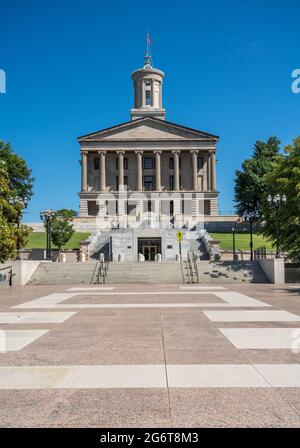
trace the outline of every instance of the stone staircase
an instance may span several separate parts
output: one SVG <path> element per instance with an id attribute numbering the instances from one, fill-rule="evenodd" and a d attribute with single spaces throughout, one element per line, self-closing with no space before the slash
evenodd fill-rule
<path id="1" fill-rule="evenodd" d="M 150 283 L 183 284 L 181 268 L 181 263 L 177 262 L 120 262 L 122 263 L 115 262 L 109 263 L 109 268 L 106 283 Z"/>
<path id="2" fill-rule="evenodd" d="M 177 262 L 110 262 L 105 283 L 112 284 L 147 283 L 176 284 L 195 282 L 196 276 L 189 273 L 184 264 Z M 198 261 L 197 264 L 199 283 L 240 283 L 245 282 L 250 283 L 269 283 L 266 278 L 258 263 L 258 262 L 241 261 L 234 264 L 229 261 L 218 262 L 208 261 Z M 76 262 L 72 263 L 62 263 L 42 262 L 37 269 L 28 283 L 34 285 L 85 284 L 92 284 L 96 283 L 96 276 L 99 263 L 95 262 L 80 263 Z"/>
<path id="3" fill-rule="evenodd" d="M 260 267 L 258 261 L 241 261 L 234 263 L 230 261 L 221 261 L 217 262 L 213 261 L 198 261 L 197 264 L 199 283 L 239 283 L 243 282 L 250 283 L 269 283 L 268 280 Z"/>
<path id="4" fill-rule="evenodd" d="M 32 285 L 41 285 L 78 284 L 91 284 L 94 274 L 97 269 L 98 263 L 96 262 L 88 262 L 84 263 L 72 262 L 65 263 L 53 262 L 41 262 L 28 283 Z"/>

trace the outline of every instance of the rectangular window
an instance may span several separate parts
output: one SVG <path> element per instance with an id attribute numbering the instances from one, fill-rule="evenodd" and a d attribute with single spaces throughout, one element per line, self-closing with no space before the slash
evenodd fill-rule
<path id="1" fill-rule="evenodd" d="M 136 203 L 131 203 L 127 202 L 127 213 L 128 215 L 132 215 L 132 216 L 136 214 Z"/>
<path id="2" fill-rule="evenodd" d="M 204 215 L 206 215 L 206 216 L 211 214 L 211 209 L 210 204 L 211 206 L 210 200 L 204 200 Z"/>
<path id="3" fill-rule="evenodd" d="M 180 202 L 181 204 L 181 213 L 184 214 L 185 212 L 185 201 L 182 197 Z"/>
<path id="4" fill-rule="evenodd" d="M 201 170 L 203 167 L 203 159 L 202 157 L 198 157 L 197 161 L 198 169 L 199 170 Z"/>
<path id="5" fill-rule="evenodd" d="M 98 205 L 96 201 L 88 201 L 88 215 L 97 215 L 98 213 Z"/>
<path id="6" fill-rule="evenodd" d="M 144 169 L 154 169 L 154 158 L 152 157 L 144 157 L 143 161 L 143 165 Z"/>
<path id="7" fill-rule="evenodd" d="M 99 170 L 99 165 L 100 159 L 98 158 L 94 158 L 94 168 L 95 170 Z"/>
<path id="8" fill-rule="evenodd" d="M 144 176 L 144 187 L 145 191 L 153 191 L 154 180 L 153 176 Z"/>
<path id="9" fill-rule="evenodd" d="M 170 216 L 173 216 L 174 214 L 174 201 L 170 201 Z"/>
<path id="10" fill-rule="evenodd" d="M 169 177 L 169 182 L 170 190 L 174 190 L 174 177 L 175 176 L 171 175 Z"/>
<path id="11" fill-rule="evenodd" d="M 151 90 L 146 89 L 148 90 L 145 91 L 146 95 L 146 104 L 147 106 L 151 106 Z"/>

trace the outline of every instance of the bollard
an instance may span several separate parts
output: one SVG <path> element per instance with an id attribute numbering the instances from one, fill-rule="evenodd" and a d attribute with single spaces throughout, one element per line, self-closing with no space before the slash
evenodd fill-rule
<path id="1" fill-rule="evenodd" d="M 61 253 L 60 256 L 60 261 L 64 263 L 66 263 L 66 254 L 65 253 Z"/>
<path id="2" fill-rule="evenodd" d="M 175 257 L 176 261 L 181 261 L 181 257 L 180 254 L 176 254 L 176 259 Z"/>
<path id="3" fill-rule="evenodd" d="M 157 262 L 161 262 L 162 261 L 162 257 L 161 254 L 158 253 L 158 255 L 157 253 L 155 258 Z"/>
<path id="4" fill-rule="evenodd" d="M 145 259 L 143 254 L 139 253 L 138 256 L 138 261 L 140 262 L 144 262 L 145 260 Z"/>
<path id="5" fill-rule="evenodd" d="M 123 262 L 124 256 L 123 258 L 123 254 L 119 254 L 118 256 L 118 260 L 119 262 Z"/>
<path id="6" fill-rule="evenodd" d="M 85 262 L 85 255 L 82 251 L 80 254 L 80 262 Z"/>

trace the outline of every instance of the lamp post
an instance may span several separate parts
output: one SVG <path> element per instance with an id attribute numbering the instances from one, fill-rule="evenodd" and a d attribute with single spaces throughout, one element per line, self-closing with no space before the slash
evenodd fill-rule
<path id="1" fill-rule="evenodd" d="M 275 258 L 280 258 L 279 242 L 280 234 L 280 218 L 279 211 L 281 207 L 282 206 L 286 205 L 287 199 L 285 194 L 281 195 L 278 192 L 273 198 L 270 194 L 268 195 L 267 200 L 268 204 L 271 209 L 272 205 L 275 209 L 275 215 L 276 235 L 276 254 Z"/>
<path id="2" fill-rule="evenodd" d="M 28 201 L 27 197 L 24 198 L 17 196 L 10 199 L 10 203 L 14 205 L 18 205 L 20 207 L 17 211 L 17 220 L 16 222 L 18 231 L 20 229 L 22 214 L 24 213 L 24 209 L 26 209 L 28 205 Z M 17 236 L 17 255 L 16 260 L 20 260 L 21 259 L 20 254 L 20 248 L 21 250 L 19 236 Z"/>
<path id="3" fill-rule="evenodd" d="M 51 223 L 55 214 L 54 210 L 49 209 L 41 212 L 40 213 L 40 219 L 46 223 L 46 226 L 47 242 L 46 247 L 46 259 L 51 260 Z"/>
<path id="4" fill-rule="evenodd" d="M 249 222 L 250 228 L 250 260 L 253 261 L 253 224 L 259 217 L 259 215 L 257 211 L 255 211 L 251 212 L 245 213 L 243 217 L 244 221 Z"/>
<path id="5" fill-rule="evenodd" d="M 232 232 L 233 248 L 233 262 L 237 261 L 236 250 L 236 233 L 237 225 L 240 221 L 240 219 L 234 221 L 232 228 Z"/>

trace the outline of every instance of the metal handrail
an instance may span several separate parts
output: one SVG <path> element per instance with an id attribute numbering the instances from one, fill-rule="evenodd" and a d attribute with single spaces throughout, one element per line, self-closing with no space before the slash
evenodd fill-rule
<path id="1" fill-rule="evenodd" d="M 188 255 L 187 260 L 189 273 L 191 274 L 189 279 L 189 283 L 199 283 L 199 273 L 197 264 L 196 259 L 195 253 L 193 250 L 189 250 L 191 251 L 188 251 Z M 194 278 L 195 276 L 195 280 L 194 282 Z"/>
<path id="2" fill-rule="evenodd" d="M 254 250 L 254 259 L 266 259 L 267 257 L 267 253 L 266 246 L 262 246 Z"/>
<path id="3" fill-rule="evenodd" d="M 98 260 L 95 264 L 95 268 L 94 268 L 92 276 L 90 282 L 90 284 L 94 284 L 94 279 L 96 272 L 99 261 Z"/>
<path id="4" fill-rule="evenodd" d="M 96 282 L 98 284 L 105 284 L 106 280 L 109 263 L 109 262 L 104 260 L 100 260 L 99 262 L 99 266 L 97 271 Z M 102 277 L 102 281 L 100 283 L 100 280 Z"/>
<path id="5" fill-rule="evenodd" d="M 186 284 L 185 280 L 184 265 L 185 262 L 181 259 L 180 261 L 181 267 L 181 271 L 183 285 L 185 282 Z"/>

